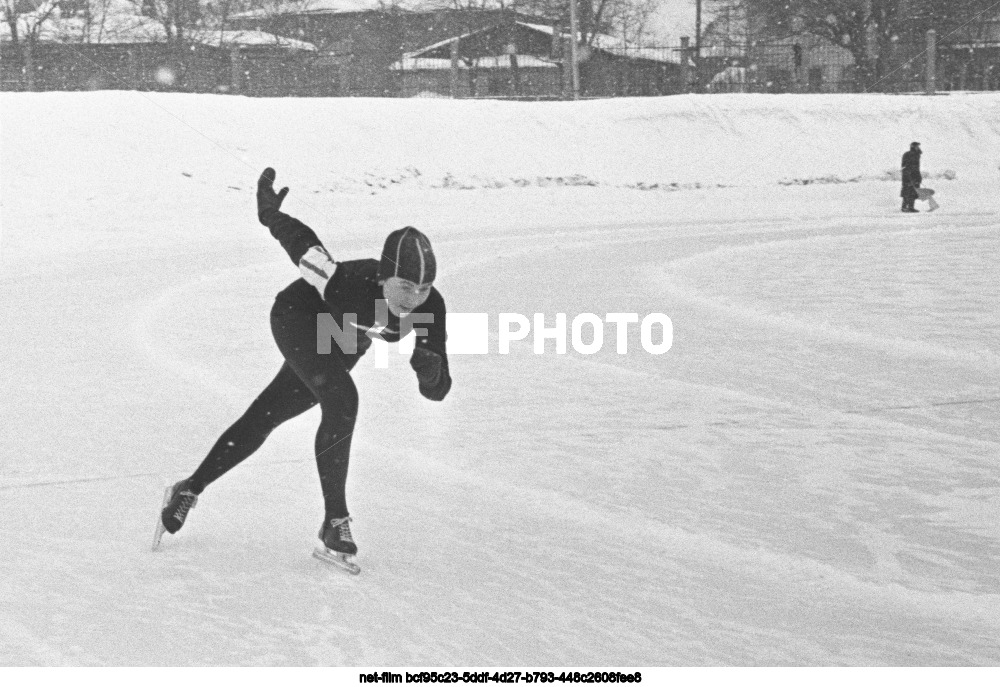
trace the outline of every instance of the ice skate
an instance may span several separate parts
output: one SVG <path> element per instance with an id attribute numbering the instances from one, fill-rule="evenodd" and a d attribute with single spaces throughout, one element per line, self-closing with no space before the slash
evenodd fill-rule
<path id="1" fill-rule="evenodd" d="M 359 574 L 361 570 L 359 566 L 352 561 L 357 551 L 357 547 L 352 537 L 349 525 L 351 517 L 329 519 L 323 523 L 319 532 L 321 543 L 313 552 L 314 557 L 353 575 Z"/>
<path id="2" fill-rule="evenodd" d="M 153 543 L 153 551 L 157 548 L 164 532 L 175 533 L 181 529 L 191 508 L 196 505 L 198 497 L 188 486 L 189 480 L 183 480 L 171 486 L 166 488 L 160 517 L 158 521 Z"/>

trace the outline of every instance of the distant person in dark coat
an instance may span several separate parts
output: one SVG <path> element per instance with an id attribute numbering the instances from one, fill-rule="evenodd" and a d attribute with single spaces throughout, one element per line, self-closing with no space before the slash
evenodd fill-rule
<path id="1" fill-rule="evenodd" d="M 911 142 L 909 150 L 902 156 L 901 173 L 902 185 L 901 192 L 903 212 L 919 212 L 913 205 L 918 197 L 918 189 L 922 182 L 922 176 L 920 168 L 920 158 L 922 153 L 919 142 Z"/>

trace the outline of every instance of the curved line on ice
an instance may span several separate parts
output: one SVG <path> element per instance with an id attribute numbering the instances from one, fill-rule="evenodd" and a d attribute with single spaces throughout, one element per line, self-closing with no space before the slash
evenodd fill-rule
<path id="1" fill-rule="evenodd" d="M 762 410 L 772 409 L 790 412 L 800 412 L 804 409 L 809 409 L 814 413 L 849 421 L 861 425 L 876 427 L 894 426 L 911 432 L 914 426 L 893 418 L 869 417 L 870 414 L 894 408 L 881 408 L 854 410 L 846 410 L 810 403 L 805 400 L 798 400 L 794 403 L 717 386 L 680 380 L 651 370 L 633 370 L 610 363 L 581 356 L 556 356 L 561 363 L 597 366 L 623 374 L 661 381 L 698 392 L 709 392 L 721 398 L 749 402 L 762 406 Z M 922 426 L 921 431 L 929 437 L 937 437 L 949 441 L 996 451 L 998 442 L 950 433 Z M 693 427 L 724 426 L 746 427 L 751 426 L 748 422 L 724 417 L 714 420 L 707 419 L 703 422 L 680 424 L 656 428 L 662 430 L 688 429 Z M 953 404 L 950 402 L 924 404 L 914 407 L 919 408 Z M 974 400 L 968 403 L 1000 402 L 999 398 Z M 823 424 L 816 424 L 816 429 L 823 429 Z"/>
<path id="2" fill-rule="evenodd" d="M 235 268 L 225 269 L 191 279 L 172 284 L 161 291 L 137 312 L 132 321 L 132 329 L 136 340 L 151 362 L 177 376 L 191 381 L 219 396 L 244 395 L 245 389 L 233 384 L 224 377 L 207 366 L 191 359 L 186 359 L 176 355 L 172 349 L 162 345 L 154 334 L 158 322 L 176 299 L 186 296 L 191 299 L 190 294 L 211 281 L 231 277 L 232 274 L 257 268 L 261 265 L 248 265 Z"/>
<path id="3" fill-rule="evenodd" d="M 648 518 L 635 509 L 610 511 L 598 504 L 586 502 L 562 492 L 519 484 L 514 488 L 503 489 L 502 498 L 509 504 L 520 501 L 518 509 L 526 512 L 542 510 L 553 520 L 571 520 L 594 532 L 606 530 L 608 522 L 616 522 L 626 537 L 635 537 L 637 546 L 646 544 L 648 539 L 658 540 L 670 556 L 700 562 L 708 561 L 722 568 L 731 569 L 737 574 L 774 578 L 776 582 L 804 586 L 819 592 L 846 595 L 874 603 L 888 603 L 909 608 L 918 613 L 970 622 L 979 622 L 1000 628 L 1000 593 L 979 594 L 959 591 L 931 591 L 914 589 L 894 581 L 883 582 L 868 580 L 824 562 L 763 547 L 751 548 L 737 545 L 711 533 L 695 532 Z M 479 488 L 494 498 L 499 498 L 497 482 L 475 471 L 457 471 L 438 457 L 414 452 L 407 464 L 422 473 L 432 468 L 440 479 L 460 481 Z M 618 547 L 627 550 L 629 543 L 616 540 Z"/>
<path id="4" fill-rule="evenodd" d="M 696 288 L 683 286 L 670 274 L 671 268 L 681 268 L 721 258 L 724 263 L 738 259 L 739 254 L 748 254 L 763 248 L 808 241 L 821 242 L 838 242 L 847 238 L 842 234 L 781 238 L 748 245 L 723 245 L 704 252 L 670 261 L 653 272 L 668 292 L 677 297 L 728 315 L 785 331 L 823 337 L 831 340 L 860 345 L 896 356 L 945 359 L 968 365 L 983 366 L 1000 370 L 1000 357 L 990 351 L 969 351 L 896 337 L 891 338 L 843 327 L 833 326 L 826 322 L 807 319 L 738 303 L 720 297 L 705 295 Z M 940 229 L 925 229 L 891 232 L 889 235 L 938 233 Z M 982 229 L 981 224 L 960 229 Z"/>

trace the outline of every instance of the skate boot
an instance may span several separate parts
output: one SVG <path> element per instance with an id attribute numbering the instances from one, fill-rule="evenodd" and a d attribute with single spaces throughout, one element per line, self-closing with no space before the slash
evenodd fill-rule
<path id="1" fill-rule="evenodd" d="M 198 497 L 189 487 L 189 480 L 183 480 L 168 488 L 164 507 L 161 514 L 161 520 L 165 531 L 174 534 L 183 526 L 189 510 L 196 505 Z"/>
<path id="2" fill-rule="evenodd" d="M 357 551 L 357 547 L 352 537 L 349 524 L 351 520 L 350 516 L 342 518 L 336 518 L 324 521 L 318 535 L 321 541 L 321 546 L 316 547 L 313 553 L 314 557 L 353 575 L 359 575 L 361 568 L 352 561 Z"/>
<path id="3" fill-rule="evenodd" d="M 348 517 L 333 519 L 324 522 L 319 533 L 319 537 L 328 550 L 354 556 L 357 552 L 357 547 L 351 535 L 349 524 L 352 518 Z"/>

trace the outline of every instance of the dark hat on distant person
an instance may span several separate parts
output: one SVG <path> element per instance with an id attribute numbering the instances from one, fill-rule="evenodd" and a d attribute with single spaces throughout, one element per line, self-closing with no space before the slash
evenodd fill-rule
<path id="1" fill-rule="evenodd" d="M 386 240 L 379 263 L 378 276 L 379 280 L 397 277 L 419 284 L 429 284 L 434 281 L 436 274 L 436 260 L 429 239 L 421 232 L 413 227 L 408 226 L 392 232 Z"/>
<path id="2" fill-rule="evenodd" d="M 912 149 L 916 149 L 920 147 L 920 143 L 918 142 L 911 142 L 910 147 Z"/>

